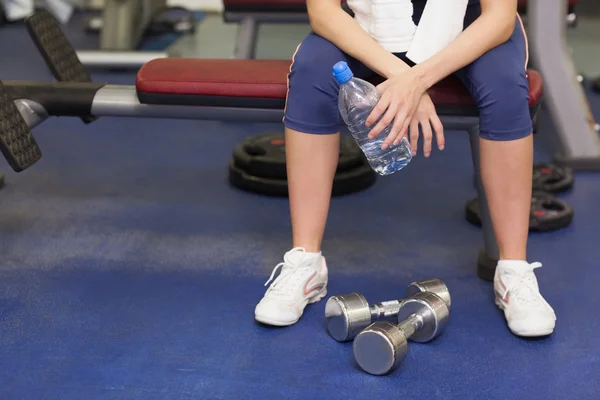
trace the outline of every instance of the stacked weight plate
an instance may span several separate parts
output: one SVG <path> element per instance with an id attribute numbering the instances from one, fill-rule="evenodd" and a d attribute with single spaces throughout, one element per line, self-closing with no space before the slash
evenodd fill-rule
<path id="1" fill-rule="evenodd" d="M 229 166 L 229 181 L 233 186 L 243 190 L 270 196 L 288 196 L 287 174 L 285 152 L 285 137 L 283 133 L 267 133 L 246 138 L 235 147 Z M 371 168 L 359 147 L 351 137 L 341 137 L 339 160 L 333 184 L 332 195 L 337 196 L 365 190 L 376 182 L 377 175 Z M 310 163 L 310 158 L 305 162 Z"/>

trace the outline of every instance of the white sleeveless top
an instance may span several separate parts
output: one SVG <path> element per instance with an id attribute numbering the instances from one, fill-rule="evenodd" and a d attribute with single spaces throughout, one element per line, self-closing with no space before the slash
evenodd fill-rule
<path id="1" fill-rule="evenodd" d="M 458 37 L 463 30 L 464 18 L 469 0 L 427 0 L 423 14 L 417 27 L 412 20 L 413 8 L 411 0 L 347 0 L 348 5 L 355 15 L 355 20 L 368 34 L 384 48 L 393 53 L 407 53 L 407 58 L 418 64 L 441 50 Z"/>

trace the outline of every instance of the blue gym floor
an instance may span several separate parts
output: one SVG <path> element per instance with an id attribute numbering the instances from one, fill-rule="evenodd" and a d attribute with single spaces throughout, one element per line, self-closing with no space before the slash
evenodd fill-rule
<path id="1" fill-rule="evenodd" d="M 530 235 L 530 259 L 544 263 L 538 274 L 542 292 L 558 313 L 556 333 L 542 340 L 519 340 L 508 331 L 502 314 L 493 303 L 491 284 L 475 277 L 475 259 L 482 242 L 481 230 L 464 221 L 464 203 L 475 195 L 467 134 L 449 131 L 446 150 L 424 160 L 421 154 L 402 172 L 383 179 L 367 191 L 333 200 L 324 248 L 330 267 L 329 295 L 359 291 L 373 302 L 400 297 L 409 281 L 434 277 L 446 280 L 454 299 L 451 321 L 443 336 L 428 345 L 411 343 L 405 364 L 385 378 L 363 374 L 353 362 L 351 344 L 339 344 L 328 337 L 324 327 L 324 301 L 308 307 L 302 320 L 291 328 L 273 329 L 254 323 L 253 308 L 265 290 L 263 284 L 290 244 L 288 200 L 263 197 L 238 191 L 227 184 L 227 166 L 233 147 L 245 136 L 283 129 L 278 125 L 225 123 L 192 121 L 102 118 L 88 126 L 77 119 L 60 118 L 46 122 L 34 131 L 45 154 L 41 163 L 18 175 L 2 160 L 0 166 L 8 181 L 0 196 L 0 399 L 107 399 L 416 399 L 544 399 L 600 399 L 600 337 L 598 280 L 600 174 L 577 173 L 574 190 L 561 196 L 576 209 L 573 225 L 559 232 Z M 0 27 L 0 79 L 52 79 L 22 26 Z M 543 139 L 552 137 L 554 129 L 546 113 L 537 139 L 536 162 L 550 159 Z M 133 84 L 135 73 L 94 73 L 94 81 Z M 79 48 L 93 48 L 95 39 L 70 26 L 68 35 Z M 588 92 L 593 110 L 600 116 L 600 95 Z"/>

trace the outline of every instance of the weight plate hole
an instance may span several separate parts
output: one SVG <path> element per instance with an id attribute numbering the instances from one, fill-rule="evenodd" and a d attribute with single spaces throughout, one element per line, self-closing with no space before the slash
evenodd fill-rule
<path id="1" fill-rule="evenodd" d="M 263 148 L 259 146 L 245 145 L 244 148 L 245 152 L 251 156 L 262 156 L 266 155 L 266 150 Z"/>

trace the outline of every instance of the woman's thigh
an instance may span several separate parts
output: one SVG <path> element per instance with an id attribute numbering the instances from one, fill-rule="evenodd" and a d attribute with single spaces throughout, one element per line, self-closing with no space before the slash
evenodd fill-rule
<path id="1" fill-rule="evenodd" d="M 533 128 L 529 108 L 529 90 L 527 76 L 528 48 L 527 39 L 520 17 L 516 16 L 515 28 L 509 40 L 487 52 L 478 59 L 455 74 L 467 88 L 477 104 L 480 117 L 480 131 L 483 138 L 494 140 L 516 140 L 527 136 L 532 133 Z"/>
<path id="2" fill-rule="evenodd" d="M 332 74 L 332 68 L 339 61 L 346 61 L 356 77 L 364 78 L 373 75 L 372 71 L 362 63 L 346 54 L 331 42 L 311 32 L 298 47 L 292 59 L 292 64 L 288 78 L 288 89 L 285 113 L 283 122 L 289 128 L 301 132 L 317 134 L 331 134 L 339 131 L 340 119 L 338 108 L 338 101 L 339 85 Z"/>

